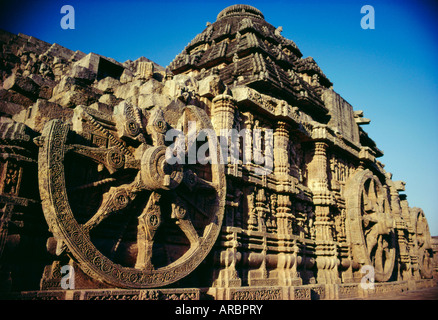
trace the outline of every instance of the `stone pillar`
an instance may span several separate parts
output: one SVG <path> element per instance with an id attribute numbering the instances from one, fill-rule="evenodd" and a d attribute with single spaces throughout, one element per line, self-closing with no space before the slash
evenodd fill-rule
<path id="1" fill-rule="evenodd" d="M 287 180 L 289 175 L 289 154 L 288 150 L 289 136 L 289 127 L 284 121 L 279 121 L 275 129 L 274 134 L 274 173 L 278 180 Z"/>
<path id="2" fill-rule="evenodd" d="M 389 186 L 391 201 L 391 210 L 392 214 L 398 217 L 401 217 L 402 210 L 398 191 L 395 185 L 390 179 L 391 178 L 387 179 L 387 183 Z"/>
<path id="3" fill-rule="evenodd" d="M 298 286 L 302 285 L 303 281 L 300 274 L 298 270 L 298 266 L 302 261 L 302 257 L 298 255 L 299 251 L 299 248 L 295 242 L 289 245 L 292 247 L 288 247 L 288 252 L 282 252 L 278 254 L 277 261 L 277 270 L 276 270 L 278 281 L 278 285 L 283 286 Z"/>
<path id="4" fill-rule="evenodd" d="M 242 154 L 242 160 L 244 165 L 252 162 L 253 144 L 252 146 L 253 141 L 253 137 L 252 130 L 254 123 L 254 116 L 250 113 L 248 112 L 243 114 L 245 116 L 244 125 L 245 131 L 244 144 Z"/>
<path id="5" fill-rule="evenodd" d="M 317 279 L 318 283 L 331 284 L 339 283 L 338 269 L 339 261 L 337 255 L 337 246 L 333 239 L 332 231 L 333 225 L 330 215 L 330 206 L 334 204 L 332 196 L 329 189 L 327 170 L 327 151 L 328 145 L 324 142 L 318 141 L 314 143 L 313 155 L 308 165 L 308 185 L 313 194 L 313 202 L 315 206 L 315 230 L 316 252 L 317 257 L 316 261 L 318 270 Z"/>
<path id="6" fill-rule="evenodd" d="M 236 105 L 236 100 L 231 96 L 226 94 L 222 94 L 217 96 L 213 99 L 213 106 L 211 114 L 212 116 L 212 124 L 218 136 L 221 129 L 229 129 L 233 128 L 234 117 L 235 113 Z"/>
<path id="7" fill-rule="evenodd" d="M 398 264 L 399 274 L 403 280 L 410 280 L 412 276 L 411 271 L 409 249 L 409 239 L 408 226 L 403 217 L 403 216 L 400 198 L 398 193 L 399 189 L 395 182 L 391 180 L 393 174 L 389 173 L 386 173 L 386 184 L 389 188 L 389 192 L 391 199 L 391 210 L 392 216 L 395 221 L 395 229 L 394 229 L 397 239 L 399 249 L 398 256 Z"/>
<path id="8" fill-rule="evenodd" d="M 289 195 L 279 194 L 277 198 L 277 231 L 279 235 L 288 235 L 292 233 L 291 227 L 290 226 L 290 221 L 292 217 L 291 208 L 292 203 L 291 203 Z"/>
<path id="9" fill-rule="evenodd" d="M 308 166 L 308 186 L 312 191 L 314 195 L 313 199 L 315 204 L 321 205 L 324 204 L 324 198 L 329 195 L 328 185 L 327 166 L 327 159 L 326 150 L 328 146 L 326 142 L 315 142 L 313 150 L 312 158 Z"/>
<path id="10" fill-rule="evenodd" d="M 266 229 L 266 217 L 268 209 L 267 208 L 267 199 L 265 191 L 263 188 L 259 188 L 257 192 L 255 199 L 257 218 L 258 231 L 264 232 L 268 231 Z"/>
<path id="11" fill-rule="evenodd" d="M 258 221 L 257 218 L 257 214 L 255 204 L 255 197 L 256 189 L 252 190 L 247 193 L 248 211 L 248 216 L 247 227 L 249 231 L 257 230 L 257 225 Z"/>
<path id="12" fill-rule="evenodd" d="M 274 140 L 272 130 L 273 129 L 267 128 L 264 131 L 265 145 L 263 146 L 264 150 L 264 167 L 266 170 L 264 176 L 265 174 L 264 180 L 265 178 L 265 186 L 267 185 L 266 182 L 266 176 L 272 172 L 273 172 L 274 162 L 274 145 L 275 147 Z"/>
<path id="13" fill-rule="evenodd" d="M 315 218 L 316 240 L 331 241 L 333 240 L 331 231 L 332 227 L 332 223 L 330 220 L 330 206 L 334 203 L 328 186 L 327 163 L 327 159 L 326 150 L 328 146 L 325 142 L 315 142 L 312 159 L 308 165 L 308 185 L 313 194 L 313 202 L 315 206 Z"/>
<path id="14" fill-rule="evenodd" d="M 228 136 L 227 142 L 227 146 L 222 146 L 223 135 L 227 136 L 229 132 L 228 130 L 233 128 L 236 106 L 236 100 L 231 96 L 225 93 L 215 97 L 212 101 L 213 103 L 211 114 L 211 118 L 212 124 L 217 136 L 220 136 L 221 152 L 221 158 L 218 162 L 225 163 L 226 167 L 226 172 L 233 175 L 238 176 L 238 159 L 233 159 L 236 161 L 232 161 L 231 155 L 234 154 L 239 158 L 239 154 L 235 154 L 235 148 L 239 148 L 239 146 L 234 144 L 230 136 Z M 226 131 L 221 133 L 222 129 Z M 222 149 L 226 147 L 226 150 Z"/>
<path id="15" fill-rule="evenodd" d="M 232 287 L 241 287 L 241 280 L 236 269 L 236 265 L 239 264 L 242 257 L 240 252 L 238 250 L 239 244 L 237 238 L 237 231 L 230 227 L 224 227 L 223 231 L 227 238 L 227 245 L 217 252 L 219 263 L 219 268 L 216 272 L 216 278 L 212 284 L 216 287 L 221 287 L 225 288 Z M 236 107 L 236 100 L 231 96 L 225 93 L 224 94 L 218 95 L 212 100 L 211 121 L 217 136 L 221 136 L 221 130 L 233 129 Z M 228 212 L 234 216 L 233 214 L 237 209 L 239 203 L 227 203 L 228 208 Z M 227 161 L 227 164 L 230 164 L 230 158 L 226 159 L 222 159 Z M 227 151 L 229 156 L 232 150 L 228 149 Z M 236 146 L 231 145 L 231 148 L 238 147 L 238 145 Z M 230 217 L 234 221 L 234 217 Z"/>
<path id="16" fill-rule="evenodd" d="M 419 267 L 418 258 L 415 253 L 415 235 L 416 231 L 414 228 L 414 224 L 415 222 L 411 220 L 411 217 L 409 208 L 409 204 L 407 200 L 407 195 L 400 195 L 400 204 L 404 221 L 408 221 L 407 231 L 408 235 L 408 245 L 410 254 L 409 259 L 405 265 L 406 269 L 403 272 L 404 279 L 413 280 L 417 280 L 421 279 L 419 271 Z"/>
<path id="17" fill-rule="evenodd" d="M 218 254 L 220 269 L 214 273 L 217 274 L 213 283 L 213 286 L 218 287 L 241 287 L 241 280 L 238 274 L 236 266 L 241 262 L 242 255 L 237 249 L 240 245 L 237 239 L 238 238 L 236 230 L 232 228 L 228 228 L 227 232 L 225 232 L 227 240 L 227 248 L 219 252 Z"/>

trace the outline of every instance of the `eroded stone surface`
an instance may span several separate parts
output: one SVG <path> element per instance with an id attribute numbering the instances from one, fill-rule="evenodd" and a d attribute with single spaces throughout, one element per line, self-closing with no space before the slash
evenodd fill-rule
<path id="1" fill-rule="evenodd" d="M 51 297 L 51 290 L 61 289 L 61 267 L 67 265 L 76 270 L 76 289 L 105 291 L 84 291 L 68 298 L 103 299 L 124 296 L 134 299 L 157 298 L 200 299 L 199 291 L 149 289 L 171 284 L 184 288 L 210 288 L 205 294 L 216 299 L 315 299 L 350 298 L 367 295 L 360 288 L 363 266 L 373 267 L 378 292 L 393 292 L 432 283 L 436 253 L 423 210 L 409 207 L 404 191 L 405 181 L 391 181 L 391 175 L 377 159 L 384 154 L 361 127 L 370 121 L 333 90 L 331 82 L 311 57 L 304 58 L 296 43 L 281 36 L 282 28 L 270 25 L 258 9 L 237 4 L 225 9 L 165 69 L 145 58 L 121 63 L 93 53 L 86 54 L 20 34 L 0 33 L 2 48 L 0 102 L 0 211 L 0 288 L 5 292 L 40 290 L 34 297 Z M 223 164 L 196 163 L 170 164 L 165 161 L 166 148 L 173 143 L 164 137 L 173 128 L 187 135 L 208 129 L 220 135 L 222 130 L 234 129 L 243 134 L 238 145 L 239 162 Z M 22 266 L 32 260 L 32 273 L 24 275 Z M 255 131 L 262 131 L 263 140 L 253 140 Z M 273 141 L 272 153 L 261 141 Z M 270 158 L 273 164 L 270 171 L 264 166 Z M 196 131 L 189 126 L 191 121 L 196 122 Z M 133 289 L 119 292 L 115 288 Z M 255 161 L 262 156 L 265 162 Z"/>

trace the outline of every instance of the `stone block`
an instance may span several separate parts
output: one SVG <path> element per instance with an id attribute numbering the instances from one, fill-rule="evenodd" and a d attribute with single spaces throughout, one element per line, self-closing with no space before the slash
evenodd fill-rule
<path id="1" fill-rule="evenodd" d="M 51 98 L 50 101 L 53 102 L 57 103 L 67 108 L 73 108 L 78 105 L 85 105 L 87 106 L 97 101 L 98 101 L 98 96 L 90 93 L 90 94 L 83 92 L 71 91 L 69 91 L 58 95 Z"/>
<path id="2" fill-rule="evenodd" d="M 218 75 L 213 75 L 207 77 L 198 82 L 199 88 L 199 95 L 202 97 L 212 98 L 218 95 L 223 93 L 225 89 L 225 86 Z"/>
<path id="3" fill-rule="evenodd" d="M 114 94 L 117 98 L 126 99 L 127 99 L 133 96 L 137 96 L 139 93 L 139 88 L 142 84 L 142 80 L 135 80 L 137 81 L 130 82 L 115 88 L 114 93 Z"/>
<path id="4" fill-rule="evenodd" d="M 105 104 L 109 105 L 113 107 L 119 103 L 119 102 L 123 100 L 121 99 L 116 98 L 113 94 L 103 94 L 99 99 L 98 101 Z"/>
<path id="5" fill-rule="evenodd" d="M 61 59 L 62 60 L 68 61 L 70 58 L 74 53 L 75 52 L 62 46 L 56 43 L 55 43 L 44 53 L 47 55 L 57 57 Z"/>
<path id="6" fill-rule="evenodd" d="M 78 51 L 75 51 L 73 55 L 70 58 L 70 60 L 74 62 L 78 61 L 87 55 L 81 51 L 77 50 Z"/>
<path id="7" fill-rule="evenodd" d="M 0 100 L 10 102 L 27 107 L 33 104 L 34 102 L 33 100 L 20 93 L 10 90 L 0 89 Z"/>
<path id="8" fill-rule="evenodd" d="M 92 82 L 96 79 L 97 75 L 92 69 L 89 69 L 78 65 L 74 65 L 70 73 L 73 78 L 81 79 L 91 83 Z"/>
<path id="9" fill-rule="evenodd" d="M 227 288 L 225 294 L 225 299 L 228 300 L 281 300 L 285 298 L 284 291 L 282 287 L 269 287 L 262 286 L 258 287 L 249 287 L 231 288 Z"/>
<path id="10" fill-rule="evenodd" d="M 37 101 L 29 110 L 26 117 L 25 124 L 32 129 L 37 132 L 41 132 L 45 124 L 50 120 L 55 119 L 59 119 L 67 123 L 71 123 L 71 119 L 73 115 L 73 110 L 71 109 L 64 108 L 58 104 L 41 99 L 38 99 Z"/>
<path id="11" fill-rule="evenodd" d="M 160 94 L 164 86 L 162 82 L 160 82 L 155 79 L 151 79 L 142 85 L 141 85 L 139 89 L 139 94 Z"/>
<path id="12" fill-rule="evenodd" d="M 63 101 L 71 100 L 71 98 L 75 97 L 75 100 L 80 99 L 82 105 L 83 104 L 88 105 L 89 103 L 93 103 L 97 101 L 102 93 L 99 89 L 88 86 L 83 79 L 75 78 L 67 75 L 63 77 L 59 83 L 53 88 L 53 92 L 52 96 L 51 101 L 57 102 L 65 106 L 67 106 Z M 79 98 L 80 95 L 83 98 Z"/>
<path id="13" fill-rule="evenodd" d="M 134 80 L 134 75 L 132 71 L 128 69 L 125 69 L 121 75 L 120 78 L 121 83 L 125 84 L 130 82 Z"/>
<path id="14" fill-rule="evenodd" d="M 15 74 L 13 74 L 5 80 L 3 84 L 3 88 L 7 90 L 13 90 L 26 96 L 30 98 L 34 98 L 34 97 L 38 96 L 39 86 L 37 83 L 28 77 L 23 77 L 19 75 Z"/>
<path id="15" fill-rule="evenodd" d="M 104 93 L 114 93 L 114 91 L 117 87 L 121 86 L 121 82 L 118 80 L 111 77 L 108 77 L 101 79 L 98 83 L 94 85 L 94 87 L 100 90 Z"/>
<path id="16" fill-rule="evenodd" d="M 89 69 L 97 75 L 97 79 L 102 79 L 109 76 L 119 80 L 125 68 L 121 64 L 98 55 L 93 53 L 90 53 L 84 57 L 80 61 L 75 62 L 74 66 L 80 66 Z"/>
<path id="17" fill-rule="evenodd" d="M 322 99 L 328 109 L 331 116 L 330 120 L 328 124 L 330 126 L 337 129 L 338 132 L 344 137 L 354 143 L 359 143 L 359 130 L 355 120 L 356 115 L 353 111 L 353 107 L 346 101 L 337 93 L 330 89 L 326 89 L 322 95 Z"/>
<path id="18" fill-rule="evenodd" d="M 99 62 L 101 57 L 93 53 L 89 53 L 81 59 L 75 63 L 74 64 L 73 66 L 78 65 L 76 66 L 81 66 L 89 69 L 93 71 L 94 71 L 97 75 Z"/>
<path id="19" fill-rule="evenodd" d="M 62 93 L 72 90 L 73 86 L 77 84 L 78 82 L 73 78 L 69 76 L 65 76 L 61 78 L 61 79 L 55 87 L 54 86 L 53 92 L 53 96 L 56 96 Z"/>
<path id="20" fill-rule="evenodd" d="M 154 64 L 151 62 L 142 61 L 138 63 L 137 70 L 137 75 L 138 79 L 145 80 L 151 79 L 154 73 Z"/>
<path id="21" fill-rule="evenodd" d="M 404 181 L 398 180 L 400 181 L 394 181 L 395 186 L 397 190 L 397 191 L 401 192 L 399 191 L 405 191 L 406 182 Z"/>
<path id="22" fill-rule="evenodd" d="M 53 80 L 47 77 L 43 77 L 42 75 L 38 74 L 30 74 L 28 77 L 41 87 L 46 86 L 50 87 L 52 88 L 56 86 L 56 81 Z"/>
<path id="23" fill-rule="evenodd" d="M 51 98 L 52 96 L 53 88 L 47 86 L 43 86 L 42 88 L 41 86 L 38 97 L 43 99 L 47 99 L 47 100 Z"/>
<path id="24" fill-rule="evenodd" d="M 369 147 L 362 147 L 359 154 L 359 158 L 363 160 L 366 160 L 371 162 L 375 162 L 375 152 Z"/>
<path id="25" fill-rule="evenodd" d="M 91 108 L 107 114 L 112 114 L 114 109 L 115 108 L 111 105 L 104 103 L 100 102 L 96 102 L 90 105 L 89 104 L 89 108 Z"/>
<path id="26" fill-rule="evenodd" d="M 311 288 L 307 286 L 297 286 L 295 287 L 290 287 L 289 296 L 290 294 L 289 299 L 294 300 L 311 300 Z"/>
<path id="27" fill-rule="evenodd" d="M 137 105 L 141 108 L 149 109 L 153 107 L 153 106 L 157 106 L 164 107 L 170 104 L 171 101 L 170 98 L 159 94 L 151 94 L 145 95 L 141 94 L 139 95 L 138 96 Z"/>
<path id="28" fill-rule="evenodd" d="M 0 103 L 0 116 L 12 116 L 19 113 L 26 108 L 23 106 L 12 102 L 4 101 L 1 100 Z"/>

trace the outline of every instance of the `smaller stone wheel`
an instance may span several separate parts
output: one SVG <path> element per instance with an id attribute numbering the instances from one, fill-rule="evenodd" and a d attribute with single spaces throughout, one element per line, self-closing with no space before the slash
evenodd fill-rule
<path id="1" fill-rule="evenodd" d="M 219 234 L 223 219 L 225 195 L 225 177 L 223 164 L 191 162 L 170 163 L 166 157 L 165 133 L 172 127 L 187 135 L 187 123 L 196 123 L 198 130 L 206 129 L 214 131 L 206 112 L 194 106 L 174 108 L 166 113 L 160 109 L 147 119 L 148 126 L 144 129 L 141 112 L 128 105 L 125 110 L 127 115 L 138 114 L 119 125 L 119 130 L 108 131 L 112 124 L 107 116 L 106 123 L 99 124 L 87 108 L 74 110 L 82 126 L 89 129 L 81 131 L 58 120 L 53 120 L 47 123 L 39 140 L 39 186 L 44 213 L 50 229 L 57 240 L 60 248 L 66 248 L 86 274 L 93 278 L 117 287 L 134 288 L 148 288 L 168 285 L 188 275 L 203 261 L 213 246 Z M 103 145 L 96 147 L 96 141 L 104 141 Z"/>
<path id="2" fill-rule="evenodd" d="M 418 261 L 419 273 L 422 278 L 433 278 L 433 254 L 432 247 L 430 241 L 431 238 L 428 223 L 425 217 L 423 210 L 418 208 L 411 208 L 411 218 L 414 223 L 414 248 Z"/>
<path id="3" fill-rule="evenodd" d="M 394 221 L 392 217 L 390 204 L 388 194 L 377 177 L 369 170 L 361 170 L 352 177 L 348 182 L 346 186 L 347 222 L 348 233 L 352 244 L 353 260 L 361 265 L 370 265 L 374 267 L 374 272 L 375 280 L 379 282 L 384 282 L 389 280 L 393 274 L 395 264 L 396 250 L 396 236 L 394 230 Z"/>

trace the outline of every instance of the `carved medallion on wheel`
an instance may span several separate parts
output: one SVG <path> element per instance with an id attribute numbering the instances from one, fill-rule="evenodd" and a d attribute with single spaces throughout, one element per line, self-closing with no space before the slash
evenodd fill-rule
<path id="1" fill-rule="evenodd" d="M 374 267 L 374 272 L 375 280 L 381 282 L 388 281 L 391 277 L 394 271 L 396 252 L 396 240 L 394 226 L 394 220 L 391 213 L 391 208 L 387 191 L 382 185 L 378 178 L 369 170 L 361 170 L 351 177 L 346 186 L 346 195 L 347 217 L 346 225 L 352 246 L 352 252 L 354 261 L 361 265 L 370 265 Z"/>
<path id="2" fill-rule="evenodd" d="M 166 129 L 176 128 L 186 134 L 188 121 L 195 121 L 198 129 L 213 129 L 209 119 L 204 111 L 194 106 L 181 107 L 170 110 L 154 110 L 144 113 L 138 108 L 126 105 L 114 121 L 110 116 L 100 121 L 99 114 L 81 106 L 74 111 L 78 122 L 71 127 L 59 120 L 53 120 L 47 123 L 40 138 L 39 165 L 39 184 L 45 217 L 60 247 L 66 248 L 83 270 L 91 277 L 117 287 L 144 288 L 163 286 L 177 281 L 192 272 L 205 258 L 211 249 L 219 233 L 223 219 L 225 178 L 223 165 L 180 162 L 171 164 L 166 161 L 166 149 L 171 142 L 165 140 Z"/>

